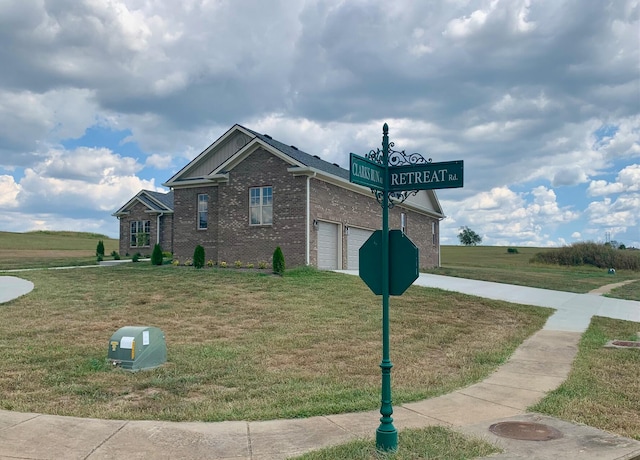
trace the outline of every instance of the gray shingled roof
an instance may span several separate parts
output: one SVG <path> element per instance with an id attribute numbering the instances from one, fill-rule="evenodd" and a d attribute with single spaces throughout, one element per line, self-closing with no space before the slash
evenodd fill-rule
<path id="1" fill-rule="evenodd" d="M 158 206 L 156 202 L 148 199 L 142 193 L 139 197 L 147 206 L 154 210 L 161 211 L 173 211 L 174 192 L 172 191 L 165 193 L 144 190 L 144 192 L 152 197 L 156 200 L 162 203 L 163 207 Z"/>
<path id="2" fill-rule="evenodd" d="M 258 133 L 243 126 L 244 129 L 253 134 L 259 139 L 277 149 L 281 152 L 306 166 L 325 172 L 344 179 L 349 180 L 349 171 L 334 164 L 326 161 L 293 147 L 294 146 L 287 145 L 263 134 Z"/>

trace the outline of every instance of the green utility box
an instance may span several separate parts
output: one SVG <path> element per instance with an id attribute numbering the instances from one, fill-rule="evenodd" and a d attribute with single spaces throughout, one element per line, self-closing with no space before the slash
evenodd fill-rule
<path id="1" fill-rule="evenodd" d="M 109 343 L 108 352 L 108 358 L 114 367 L 120 367 L 125 370 L 134 371 L 155 368 L 165 363 L 167 358 L 166 344 L 164 334 L 159 328 L 153 327 L 126 326 L 117 330 L 112 336 Z"/>

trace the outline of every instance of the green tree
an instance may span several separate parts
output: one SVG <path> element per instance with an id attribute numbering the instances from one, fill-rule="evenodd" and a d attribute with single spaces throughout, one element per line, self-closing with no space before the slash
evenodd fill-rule
<path id="1" fill-rule="evenodd" d="M 161 244 L 155 244 L 154 247 L 151 258 L 151 261 L 152 265 L 162 265 L 163 261 L 163 256 L 162 249 L 160 245 Z"/>
<path id="2" fill-rule="evenodd" d="M 273 254 L 273 260 L 272 262 L 273 272 L 280 275 L 283 275 L 285 271 L 285 261 L 283 253 L 279 245 L 275 250 Z"/>
<path id="3" fill-rule="evenodd" d="M 475 232 L 466 226 L 461 228 L 458 237 L 460 243 L 466 246 L 474 246 L 482 242 L 482 238 Z"/>
<path id="4" fill-rule="evenodd" d="M 194 267 L 199 269 L 204 267 L 205 263 L 205 252 L 204 248 L 200 245 L 197 245 L 195 248 L 193 258 L 193 265 Z"/>
<path id="5" fill-rule="evenodd" d="M 104 245 L 103 240 L 99 240 L 97 246 L 96 251 L 96 255 L 97 257 L 101 257 L 103 258 L 105 254 L 105 249 Z"/>

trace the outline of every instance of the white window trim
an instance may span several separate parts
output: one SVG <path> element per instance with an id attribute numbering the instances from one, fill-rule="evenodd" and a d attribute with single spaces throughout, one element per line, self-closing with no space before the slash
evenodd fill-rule
<path id="1" fill-rule="evenodd" d="M 273 226 L 273 186 L 269 185 L 264 186 L 250 187 L 248 193 L 249 204 L 248 209 L 248 214 L 249 224 L 251 227 L 268 226 Z M 263 217 L 262 209 L 266 206 L 262 203 L 264 195 L 264 189 L 271 189 L 271 204 L 269 205 L 271 208 L 271 222 L 266 223 L 262 221 Z M 252 223 L 251 214 L 252 208 L 256 207 L 260 208 L 260 223 Z M 252 190 L 260 190 L 259 198 L 259 202 L 258 206 L 251 206 L 251 196 Z"/>
<path id="2" fill-rule="evenodd" d="M 208 194 L 198 194 L 197 197 L 197 217 L 196 215 L 197 223 L 197 230 L 207 230 L 208 228 Z M 206 199 L 202 201 L 207 203 L 207 210 L 203 211 L 200 210 L 201 197 L 206 197 Z M 203 228 L 201 225 L 201 221 L 200 216 L 201 212 L 204 212 L 206 215 L 205 225 Z"/>

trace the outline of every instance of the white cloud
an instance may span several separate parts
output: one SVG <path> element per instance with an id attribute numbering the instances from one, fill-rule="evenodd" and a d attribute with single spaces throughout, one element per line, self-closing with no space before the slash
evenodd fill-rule
<path id="1" fill-rule="evenodd" d="M 604 180 L 597 180 L 591 181 L 588 190 L 588 194 L 591 196 L 598 196 L 616 194 L 627 192 L 636 192 L 640 191 L 640 164 L 633 164 L 624 168 L 618 173 L 616 182 L 610 183 Z"/>
<path id="2" fill-rule="evenodd" d="M 15 182 L 13 176 L 7 175 L 0 175 L 0 209 L 14 208 L 18 207 L 17 197 L 21 190 L 21 186 Z"/>

